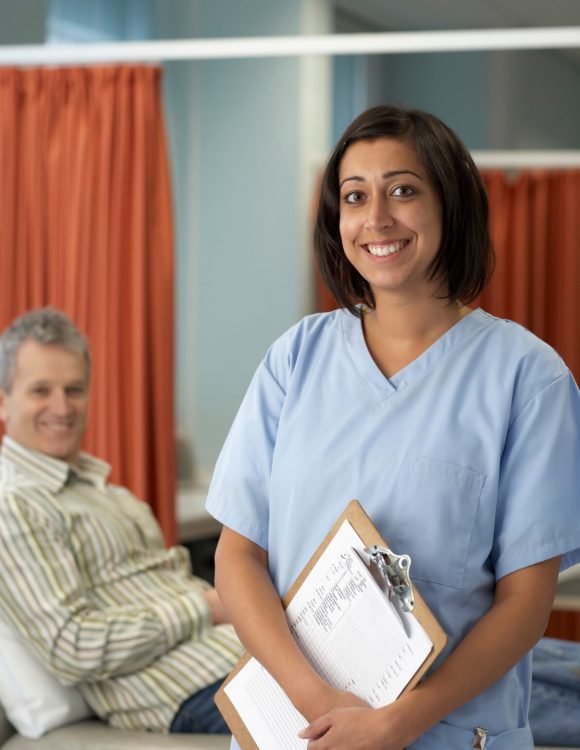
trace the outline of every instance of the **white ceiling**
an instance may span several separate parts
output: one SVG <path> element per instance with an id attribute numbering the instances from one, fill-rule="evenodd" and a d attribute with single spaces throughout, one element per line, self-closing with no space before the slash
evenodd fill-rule
<path id="1" fill-rule="evenodd" d="M 358 17 L 378 30 L 395 31 L 524 27 L 545 26 L 580 26 L 580 0 L 335 0 L 335 5 L 346 12 L 354 18 Z"/>
<path id="2" fill-rule="evenodd" d="M 335 0 L 335 5 L 340 13 L 342 31 L 359 31 L 365 29 L 377 31 L 406 31 L 533 27 L 562 26 L 580 26 L 580 0 Z M 554 51 L 580 67 L 580 49 Z"/>

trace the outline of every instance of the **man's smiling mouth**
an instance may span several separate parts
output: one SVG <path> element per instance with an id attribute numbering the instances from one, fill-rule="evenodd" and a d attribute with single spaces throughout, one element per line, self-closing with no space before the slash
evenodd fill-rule
<path id="1" fill-rule="evenodd" d="M 64 422 L 41 422 L 41 427 L 46 430 L 56 432 L 64 432 L 68 431 L 72 429 L 73 425 L 72 423 Z"/>

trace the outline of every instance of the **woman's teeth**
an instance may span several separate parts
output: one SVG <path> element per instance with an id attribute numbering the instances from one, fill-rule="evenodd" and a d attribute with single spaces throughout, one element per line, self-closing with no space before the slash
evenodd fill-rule
<path id="1" fill-rule="evenodd" d="M 380 245 L 368 244 L 367 246 L 368 252 L 372 255 L 376 257 L 384 257 L 395 253 L 400 251 L 407 243 L 407 241 L 400 241 L 385 245 Z"/>

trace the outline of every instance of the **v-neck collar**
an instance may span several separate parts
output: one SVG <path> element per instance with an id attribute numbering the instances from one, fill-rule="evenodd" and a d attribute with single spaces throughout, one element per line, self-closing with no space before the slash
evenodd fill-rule
<path id="1" fill-rule="evenodd" d="M 456 346 L 459 342 L 468 338 L 483 326 L 487 326 L 492 319 L 478 307 L 456 323 L 420 355 L 390 378 L 386 377 L 377 366 L 368 349 L 364 336 L 362 320 L 346 310 L 342 310 L 342 330 L 346 346 L 354 365 L 361 376 L 383 401 L 394 395 L 422 376 L 433 367 L 438 360 Z"/>

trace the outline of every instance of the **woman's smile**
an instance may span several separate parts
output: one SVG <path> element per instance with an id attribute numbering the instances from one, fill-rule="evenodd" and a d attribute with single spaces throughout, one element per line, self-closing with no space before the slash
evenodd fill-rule
<path id="1" fill-rule="evenodd" d="M 413 146 L 405 140 L 390 138 L 358 141 L 347 149 L 342 159 L 339 171 L 340 193 L 340 232 L 344 251 L 349 261 L 368 282 L 375 295 L 385 293 L 410 294 L 422 297 L 433 294 L 440 286 L 440 281 L 431 279 L 429 271 L 439 249 L 442 233 L 441 210 L 439 201 Z"/>
<path id="2" fill-rule="evenodd" d="M 409 243 L 406 239 L 389 243 L 367 243 L 362 247 L 366 247 L 367 251 L 374 257 L 388 257 L 397 254 Z"/>

